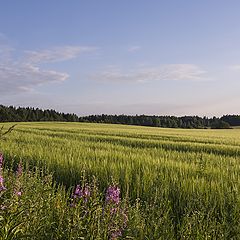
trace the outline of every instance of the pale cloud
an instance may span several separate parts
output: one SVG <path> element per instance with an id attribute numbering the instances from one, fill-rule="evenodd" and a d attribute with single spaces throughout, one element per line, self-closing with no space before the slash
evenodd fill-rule
<path id="1" fill-rule="evenodd" d="M 62 73 L 51 70 L 43 70 L 36 66 L 28 64 L 23 64 L 18 62 L 14 63 L 6 63 L 0 64 L 0 94 L 18 93 L 32 90 L 36 86 L 48 83 L 56 82 L 60 82 L 65 80 L 70 76 L 66 73 Z"/>
<path id="2" fill-rule="evenodd" d="M 4 94 L 19 93 L 33 90 L 37 86 L 49 83 L 55 83 L 64 81 L 69 78 L 69 73 L 60 72 L 53 70 L 46 70 L 40 67 L 41 63 L 61 61 L 69 60 L 75 58 L 84 52 L 94 51 L 92 47 L 71 46 L 59 47 L 51 49 L 40 51 L 25 51 L 23 56 L 17 60 L 13 58 L 11 53 L 15 50 L 7 46 L 3 45 L 0 48 L 0 55 L 4 57 L 0 57 L 0 94 Z"/>
<path id="3" fill-rule="evenodd" d="M 231 65 L 233 66 L 229 66 L 230 71 L 231 70 L 235 70 L 240 71 L 240 65 Z"/>
<path id="4" fill-rule="evenodd" d="M 96 80 L 106 82 L 138 82 L 161 81 L 205 81 L 210 79 L 206 75 L 207 72 L 198 66 L 193 64 L 168 64 L 164 65 L 161 65 L 157 67 L 147 67 L 137 68 L 127 72 L 124 72 L 118 68 L 114 67 L 110 67 L 103 71 L 92 76 Z"/>
<path id="5" fill-rule="evenodd" d="M 92 52 L 96 50 L 97 49 L 93 47 L 83 46 L 65 46 L 63 47 L 56 47 L 52 49 L 43 50 L 39 51 L 25 51 L 26 55 L 25 57 L 27 62 L 37 63 L 50 62 L 56 62 L 69 60 L 77 57 L 81 54 L 83 53 Z"/>
<path id="6" fill-rule="evenodd" d="M 128 52 L 135 52 L 140 50 L 141 48 L 141 46 L 135 45 L 136 46 L 132 46 L 128 48 Z"/>

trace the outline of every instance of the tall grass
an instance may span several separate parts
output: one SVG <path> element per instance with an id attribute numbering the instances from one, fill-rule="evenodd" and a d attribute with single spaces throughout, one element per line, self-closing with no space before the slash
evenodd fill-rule
<path id="1" fill-rule="evenodd" d="M 54 181 L 68 188 L 78 184 L 84 171 L 88 183 L 97 178 L 99 192 L 104 192 L 112 181 L 116 181 L 120 186 L 123 199 L 127 199 L 129 212 L 129 221 L 123 238 L 130 236 L 134 239 L 240 239 L 240 181 L 240 129 L 222 130 L 196 130 L 168 129 L 141 127 L 100 124 L 74 123 L 23 123 L 18 125 L 12 133 L 5 140 L 0 143 L 0 149 L 4 152 L 9 170 L 15 168 L 20 160 L 28 168 L 37 167 L 52 172 Z"/>

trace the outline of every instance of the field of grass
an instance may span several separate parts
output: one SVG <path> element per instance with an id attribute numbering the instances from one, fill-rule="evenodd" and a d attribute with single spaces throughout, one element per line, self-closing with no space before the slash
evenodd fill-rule
<path id="1" fill-rule="evenodd" d="M 116 125 L 81 123 L 19 123 L 13 132 L 0 142 L 0 149 L 4 154 L 6 159 L 5 164 L 10 167 L 22 161 L 24 165 L 45 168 L 52 172 L 54 181 L 68 187 L 76 185 L 84 174 L 88 182 L 97 180 L 99 191 L 103 192 L 113 181 L 117 183 L 121 190 L 121 197 L 127 200 L 129 205 L 129 225 L 126 229 L 126 234 L 121 238 L 136 239 L 240 239 L 240 129 L 220 130 L 193 130 L 156 128 Z M 6 128 L 12 124 L 5 124 Z"/>

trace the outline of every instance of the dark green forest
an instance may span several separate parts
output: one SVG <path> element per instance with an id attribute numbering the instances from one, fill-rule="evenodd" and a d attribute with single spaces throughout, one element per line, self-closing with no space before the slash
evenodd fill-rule
<path id="1" fill-rule="evenodd" d="M 210 117 L 188 116 L 177 117 L 175 116 L 157 116 L 137 115 L 133 116 L 125 115 L 108 115 L 104 114 L 100 115 L 92 115 L 88 116 L 80 117 L 75 114 L 57 112 L 57 111 L 51 109 L 43 110 L 38 108 L 26 107 L 22 107 L 6 106 L 0 105 L 0 122 L 19 122 L 52 121 L 79 122 L 104 123 L 118 124 L 135 125 L 156 127 L 175 128 L 212 128 L 217 129 L 230 128 L 234 126 L 240 126 L 240 115 L 225 115 L 221 117 L 216 117 L 208 118 Z"/>

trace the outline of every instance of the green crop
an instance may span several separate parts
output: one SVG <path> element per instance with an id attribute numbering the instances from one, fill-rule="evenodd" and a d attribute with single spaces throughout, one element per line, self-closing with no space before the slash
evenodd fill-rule
<path id="1" fill-rule="evenodd" d="M 81 123 L 51 123 L 19 123 L 10 134 L 0 142 L 0 148 L 6 158 L 5 165 L 10 169 L 14 169 L 20 161 L 29 169 L 36 167 L 52 172 L 55 183 L 71 188 L 79 182 L 83 174 L 88 182 L 97 181 L 100 192 L 104 192 L 112 181 L 116 181 L 121 189 L 121 197 L 128 200 L 129 208 L 129 221 L 124 236 L 132 236 L 132 239 L 240 239 L 240 129 L 220 130 L 203 129 L 199 130 L 170 129 L 116 125 Z M 12 124 L 4 124 L 5 129 Z"/>

